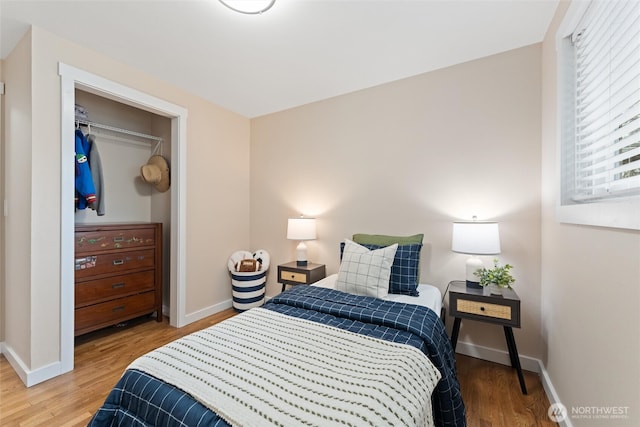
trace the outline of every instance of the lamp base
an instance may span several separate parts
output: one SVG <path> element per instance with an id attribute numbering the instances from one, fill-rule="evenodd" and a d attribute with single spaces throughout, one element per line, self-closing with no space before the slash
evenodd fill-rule
<path id="1" fill-rule="evenodd" d="M 480 282 L 477 282 L 466 280 L 466 287 L 470 289 L 483 289 L 482 285 L 481 287 L 479 283 Z"/>
<path id="2" fill-rule="evenodd" d="M 467 283 L 467 287 L 473 287 L 468 284 L 472 283 L 476 284 L 479 283 L 478 277 L 473 273 L 485 267 L 481 259 L 475 256 L 470 256 L 466 261 L 466 271 L 465 278 Z"/>
<path id="3" fill-rule="evenodd" d="M 300 242 L 297 247 L 297 254 L 296 265 L 299 266 L 307 266 L 307 249 L 306 245 L 304 241 L 300 241 Z"/>

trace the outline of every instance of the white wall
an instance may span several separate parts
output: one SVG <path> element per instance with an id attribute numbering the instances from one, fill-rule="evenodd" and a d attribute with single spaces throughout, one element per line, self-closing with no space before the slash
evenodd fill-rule
<path id="1" fill-rule="evenodd" d="M 547 370 L 561 401 L 570 412 L 587 408 L 628 407 L 627 417 L 620 419 L 577 417 L 569 418 L 574 426 L 640 426 L 640 231 L 584 226 L 558 223 L 555 216 L 555 208 L 559 187 L 557 160 L 557 92 L 555 34 L 568 6 L 568 2 L 562 2 L 546 35 L 543 46 L 542 196 L 542 312 L 544 339 L 548 347 Z"/>
<path id="2" fill-rule="evenodd" d="M 24 37 L 3 64 L 3 74 L 6 86 L 4 100 L 4 125 L 5 157 L 4 161 L 5 197 L 8 202 L 8 216 L 3 217 L 5 234 L 5 248 L 12 248 L 5 252 L 4 288 L 4 342 L 28 365 L 31 360 L 30 350 L 31 344 L 30 332 L 32 324 L 30 309 L 32 292 L 29 285 L 31 278 L 31 267 L 30 256 L 32 243 L 30 226 L 31 216 L 31 208 L 32 164 L 31 160 L 32 120 L 32 91 L 30 77 L 32 67 L 31 52 L 31 33 Z"/>
<path id="3" fill-rule="evenodd" d="M 514 265 L 515 288 L 522 299 L 522 329 L 515 331 L 520 353 L 542 359 L 545 353 L 540 327 L 540 45 L 534 45 L 255 119 L 251 123 L 251 249 L 266 248 L 273 257 L 267 292 L 274 295 L 281 288 L 276 282 L 276 265 L 295 259 L 295 242 L 286 240 L 286 219 L 301 214 L 318 217 L 318 240 L 307 242 L 310 261 L 325 263 L 329 274 L 337 271 L 339 242 L 354 233 L 405 234 L 425 233 L 425 241 L 421 261 L 421 279 L 444 290 L 450 280 L 464 278 L 465 256 L 450 251 L 452 221 L 473 217 L 500 221 L 502 250 L 501 259 Z M 464 321 L 459 340 L 506 351 L 502 328 Z M 483 257 L 488 264 L 492 257 Z"/>
<path id="4" fill-rule="evenodd" d="M 5 136 L 7 142 L 6 164 L 11 165 L 6 174 L 10 214 L 6 219 L 6 244 L 13 249 L 6 256 L 5 344 L 14 350 L 26 370 L 37 370 L 59 361 L 60 319 L 60 287 L 73 285 L 60 283 L 60 164 L 61 104 L 59 62 L 80 68 L 188 109 L 186 150 L 187 192 L 183 195 L 186 205 L 186 315 L 209 309 L 230 299 L 231 293 L 226 261 L 230 253 L 249 244 L 249 163 L 249 120 L 169 85 L 162 81 L 51 34 L 34 26 L 4 62 L 3 75 L 14 96 L 5 98 Z"/>
<path id="5" fill-rule="evenodd" d="M 5 284 L 4 267 L 5 262 L 4 251 L 4 220 L 0 220 L 0 273 L 0 299 L 0 343 L 4 342 L 4 302 L 5 298 L 4 293 Z M 4 96 L 0 94 L 0 201 L 4 201 L 5 184 L 4 173 L 5 144 L 4 137 Z M 3 61 L 0 59 L 0 82 L 3 82 Z"/>

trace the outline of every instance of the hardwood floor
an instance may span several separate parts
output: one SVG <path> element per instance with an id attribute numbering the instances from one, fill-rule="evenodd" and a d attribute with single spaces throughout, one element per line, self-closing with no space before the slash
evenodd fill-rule
<path id="1" fill-rule="evenodd" d="M 210 326 L 234 315 L 234 309 L 229 309 L 180 329 L 169 327 L 167 321 L 160 323 L 153 321 L 133 321 L 125 326 L 98 331 L 76 339 L 75 356 L 75 369 L 71 372 L 29 388 L 25 387 L 4 356 L 0 356 L 0 426 L 85 426 L 130 362 L 135 358 L 157 347 L 195 331 Z M 529 395 L 521 395 L 515 371 L 505 366 L 458 355 L 458 373 L 467 410 L 469 427 L 553 426 L 546 413 L 549 404 L 537 375 L 524 371 Z"/>
<path id="2" fill-rule="evenodd" d="M 528 394 L 522 395 L 515 369 L 507 366 L 457 354 L 457 372 L 467 412 L 468 427 L 494 427 L 498 426 L 513 427 L 528 426 L 558 426 L 548 418 L 547 411 L 550 405 L 540 380 L 538 374 L 527 371 L 523 371 Z"/>

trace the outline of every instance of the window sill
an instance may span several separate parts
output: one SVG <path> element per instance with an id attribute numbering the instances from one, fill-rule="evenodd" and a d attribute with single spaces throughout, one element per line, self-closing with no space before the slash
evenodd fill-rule
<path id="1" fill-rule="evenodd" d="M 640 198 L 636 198 L 623 200 L 603 202 L 557 206 L 556 213 L 556 217 L 559 222 L 565 223 L 616 228 L 623 229 L 640 230 Z"/>

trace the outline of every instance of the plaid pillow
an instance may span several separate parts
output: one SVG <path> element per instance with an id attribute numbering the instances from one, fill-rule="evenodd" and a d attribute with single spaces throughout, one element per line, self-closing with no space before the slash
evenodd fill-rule
<path id="1" fill-rule="evenodd" d="M 385 298 L 388 294 L 391 268 L 396 250 L 397 244 L 373 250 L 370 250 L 363 246 L 346 239 L 342 261 L 339 270 L 335 289 L 345 292 L 357 295 L 371 296 L 381 298 Z"/>
<path id="2" fill-rule="evenodd" d="M 419 274 L 419 263 L 422 244 L 414 243 L 416 244 L 406 244 L 398 245 L 391 270 L 391 275 L 389 285 L 389 293 L 396 294 L 403 294 L 413 296 L 418 296 L 419 292 L 417 291 Z M 367 244 L 363 244 L 363 246 L 370 250 L 380 249 L 385 246 Z M 341 243 L 341 261 L 342 259 L 342 253 L 344 249 L 344 243 Z"/>

